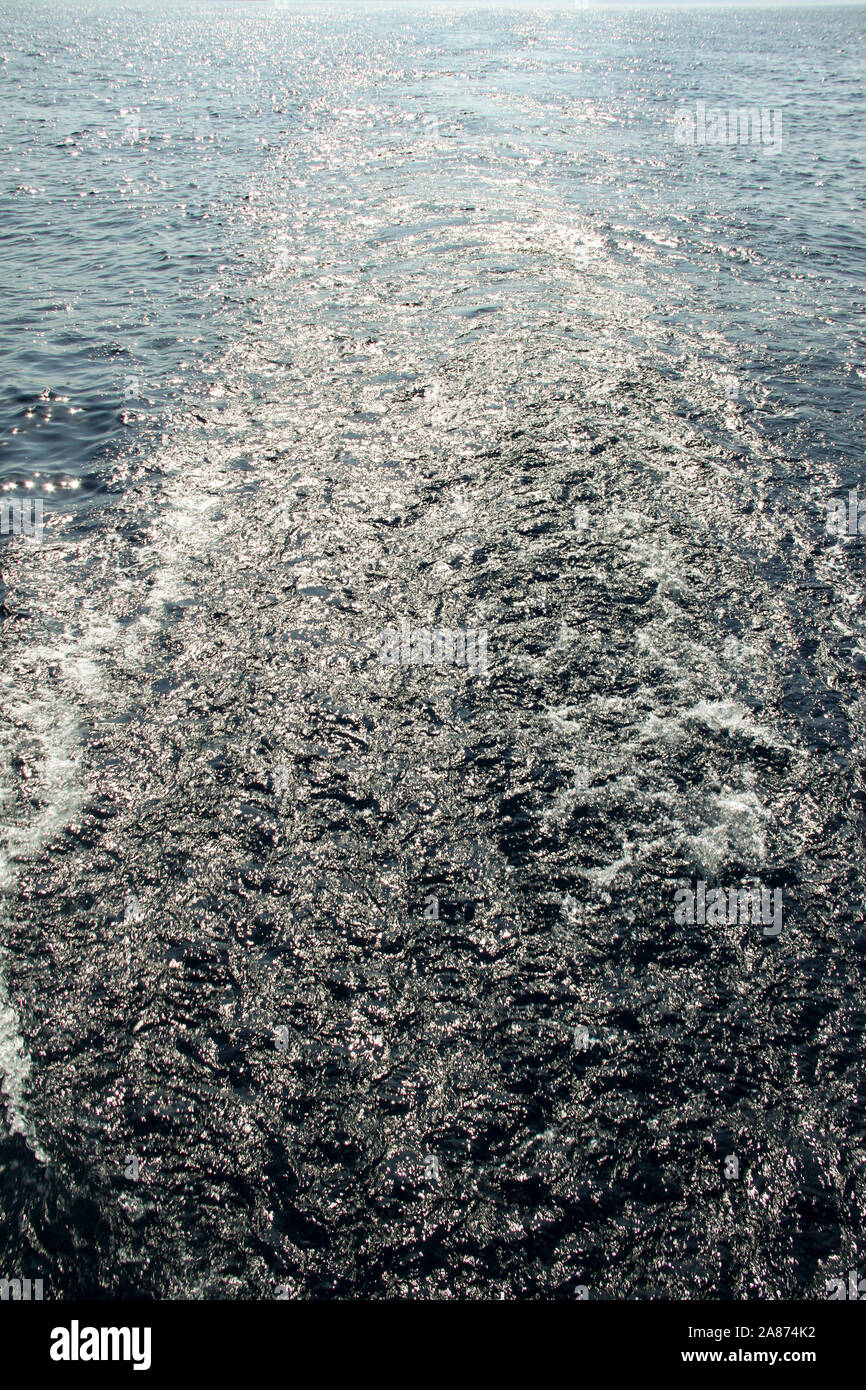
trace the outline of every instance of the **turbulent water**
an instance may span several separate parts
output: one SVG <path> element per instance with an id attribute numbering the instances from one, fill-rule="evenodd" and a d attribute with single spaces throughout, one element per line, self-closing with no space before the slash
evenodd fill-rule
<path id="1" fill-rule="evenodd" d="M 864 473 L 864 8 L 722 11 L 314 8 L 180 3 L 163 7 L 3 5 L 1 500 L 44 505 L 44 534 L 4 536 L 0 868 L 0 1275 L 43 1277 L 46 1298 L 823 1298 L 827 1280 L 866 1264 L 864 1237 L 864 540 L 827 530 L 827 500 L 866 485 Z M 682 143 L 675 113 L 700 103 L 781 113 L 780 147 Z M 677 921 L 676 893 L 695 885 L 782 890 L 783 925 Z M 406 631 L 439 636 L 425 664 L 402 662 Z M 449 641 L 475 632 L 475 661 L 449 661 Z"/>

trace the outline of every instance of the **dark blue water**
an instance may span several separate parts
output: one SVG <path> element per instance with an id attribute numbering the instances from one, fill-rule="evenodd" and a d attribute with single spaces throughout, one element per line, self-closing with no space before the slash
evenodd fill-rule
<path id="1" fill-rule="evenodd" d="M 184 4 L 3 7 L 1 500 L 44 509 L 41 535 L 3 535 L 0 1010 L 0 1275 L 45 1278 L 46 1297 L 823 1298 L 828 1281 L 863 1263 L 863 933 L 864 539 L 827 530 L 827 502 L 866 487 L 863 453 L 864 7 L 656 10 L 313 7 Z M 781 891 L 782 930 L 747 914 L 678 922 L 674 895 Z M 384 633 L 404 633 L 408 659 L 382 660 Z"/>

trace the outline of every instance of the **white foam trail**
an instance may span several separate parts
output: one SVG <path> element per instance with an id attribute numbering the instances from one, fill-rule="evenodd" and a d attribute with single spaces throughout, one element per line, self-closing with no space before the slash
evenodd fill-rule
<path id="1" fill-rule="evenodd" d="M 10 1132 L 21 1134 L 39 1159 L 46 1162 L 46 1157 L 40 1147 L 24 1110 L 24 1094 L 30 1070 L 30 1060 L 26 1052 L 18 1027 L 17 1015 L 9 1000 L 3 976 L 0 972 L 0 1087 L 5 1101 L 7 1120 Z"/>
<path id="2" fill-rule="evenodd" d="M 88 613 L 86 633 L 67 632 L 44 643 L 31 643 L 24 657 L 29 679 L 23 682 L 21 670 L 0 676 L 0 696 L 6 718 L 0 761 L 0 896 L 14 888 L 18 867 L 70 824 L 81 808 L 85 794 L 79 777 L 80 715 L 73 701 L 95 710 L 109 697 L 105 677 L 106 658 L 114 666 L 137 668 L 143 659 L 145 645 L 164 625 L 164 609 L 193 595 L 187 572 L 190 559 L 204 554 L 218 542 L 220 513 L 226 481 L 222 467 L 184 468 L 184 460 L 167 460 L 168 472 L 183 472 L 183 479 L 167 483 L 155 546 L 156 578 L 135 625 L 122 627 L 114 618 Z M 0 1085 L 11 1131 L 23 1135 L 38 1158 L 47 1161 L 26 1112 L 24 1098 L 31 1065 L 3 973 L 4 940 L 0 935 Z M 34 817 L 23 822 L 15 796 L 20 778 L 12 758 L 20 758 L 26 764 L 28 800 L 40 803 Z M 37 695 L 40 668 L 55 666 L 71 698 L 68 702 L 54 693 Z"/>
<path id="3" fill-rule="evenodd" d="M 83 792 L 78 775 L 78 718 L 72 710 L 51 697 L 36 701 L 24 697 L 8 675 L 0 683 L 3 705 L 10 717 L 11 728 L 21 730 L 20 742 L 7 730 L 6 743 L 0 752 L 3 760 L 0 796 L 4 810 L 10 803 L 16 781 L 9 761 L 14 753 L 27 760 L 33 796 L 41 800 L 41 809 L 29 823 L 19 824 L 4 820 L 0 828 L 0 894 L 6 894 L 14 884 L 16 863 L 33 855 L 72 819 L 82 804 Z M 0 1083 L 10 1132 L 22 1134 L 38 1159 L 48 1161 L 25 1110 L 25 1093 L 31 1065 L 3 973 L 4 944 L 0 940 Z"/>

